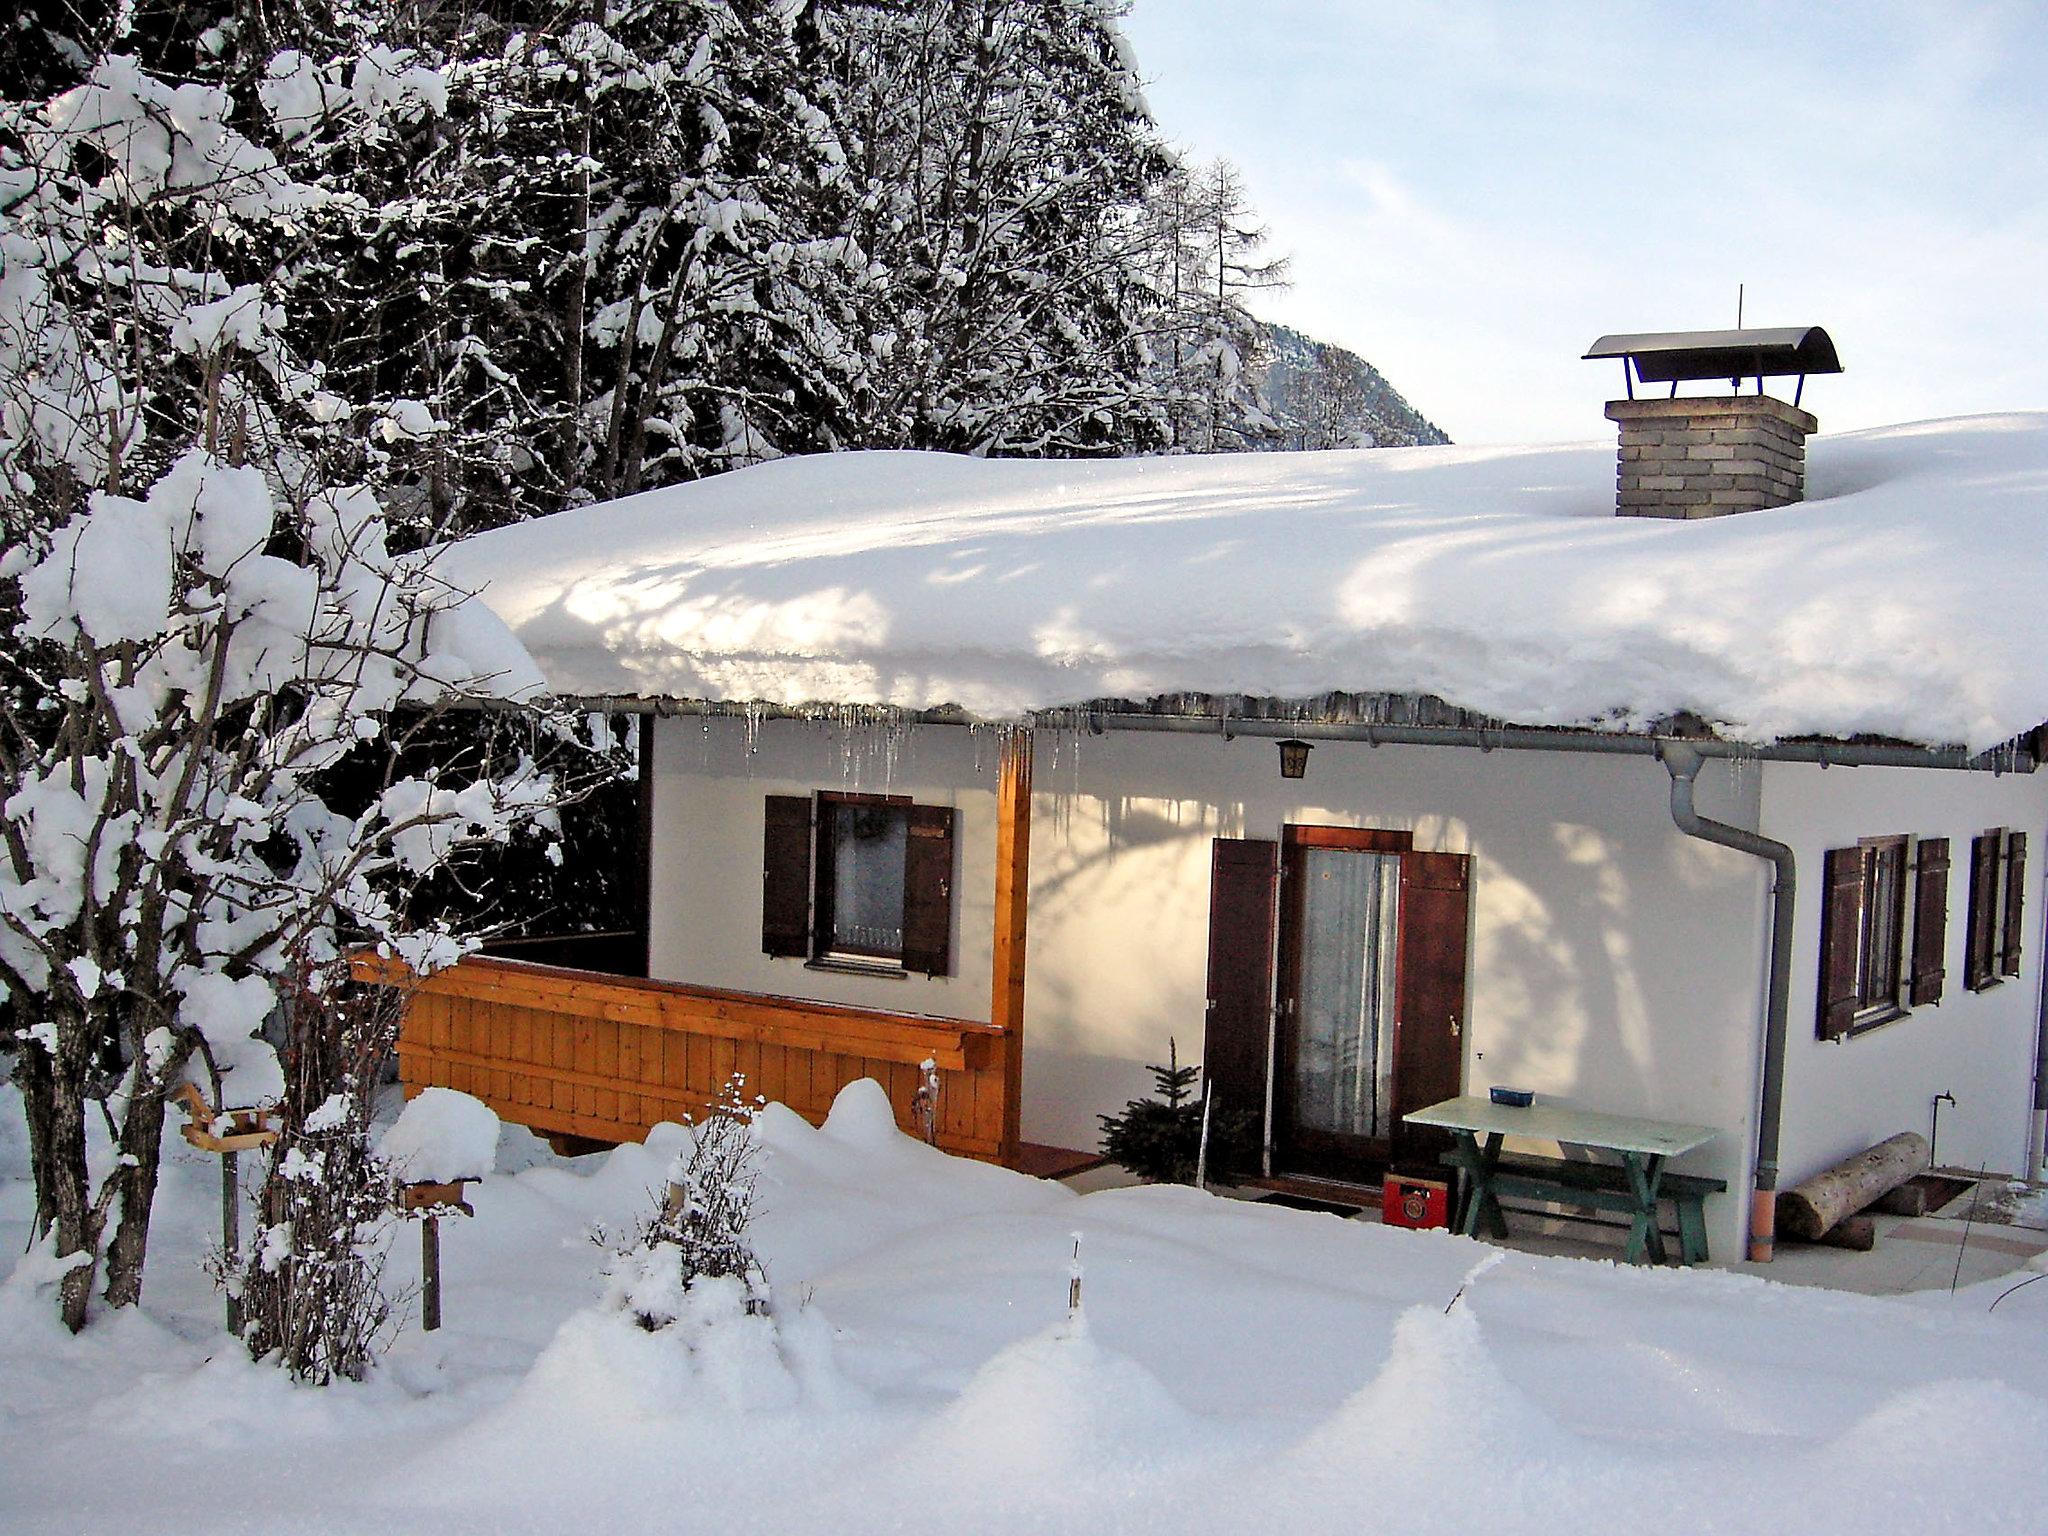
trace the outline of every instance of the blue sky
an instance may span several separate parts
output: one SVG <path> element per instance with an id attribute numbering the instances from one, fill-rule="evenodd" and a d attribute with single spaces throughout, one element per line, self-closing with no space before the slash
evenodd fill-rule
<path id="1" fill-rule="evenodd" d="M 1738 281 L 1747 285 L 1746 323 L 1826 325 L 1848 372 L 1809 384 L 1806 400 L 1827 431 L 1987 410 L 2048 407 L 2048 4 L 1926 4 L 1431 3 L 1421 0 L 1137 0 L 1125 22 L 1155 114 L 1169 138 L 1200 159 L 1221 155 L 1237 163 L 1278 250 L 1294 258 L 1294 288 L 1254 307 L 1364 355 L 1460 442 L 1605 437 L 1600 403 L 1619 390 L 1619 366 L 1578 361 L 1600 333 L 1733 325 Z"/>

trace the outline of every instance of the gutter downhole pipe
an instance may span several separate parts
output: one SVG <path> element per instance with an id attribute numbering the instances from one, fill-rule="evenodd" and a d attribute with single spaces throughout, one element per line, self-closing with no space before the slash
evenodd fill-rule
<path id="1" fill-rule="evenodd" d="M 1699 751 L 1686 742 L 1667 739 L 1659 742 L 1657 755 L 1670 776 L 1672 821 L 1683 834 L 1771 861 L 1775 868 L 1759 1117 L 1747 1256 L 1751 1262 L 1769 1262 L 1773 1258 L 1776 1196 L 1796 880 L 1795 856 L 1790 846 L 1748 830 L 1700 816 L 1694 804 L 1695 779 L 1703 759 Z"/>

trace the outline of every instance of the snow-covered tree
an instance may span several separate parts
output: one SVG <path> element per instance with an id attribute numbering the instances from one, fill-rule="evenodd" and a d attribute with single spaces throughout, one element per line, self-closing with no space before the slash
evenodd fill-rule
<path id="1" fill-rule="evenodd" d="M 866 357 L 839 439 L 849 446 L 915 446 L 1004 454 L 1092 454 L 1148 445 L 1157 433 L 1143 383 L 1144 188 L 1165 163 L 1109 0 L 939 0 L 913 5 L 842 2 L 823 6 L 818 29 L 821 74 L 850 156 L 846 218 L 869 262 L 870 283 L 857 295 Z"/>
<path id="2" fill-rule="evenodd" d="M 387 774 L 347 804 L 329 796 L 336 769 L 382 753 L 406 712 L 502 702 L 538 689 L 532 665 L 487 609 L 436 579 L 425 555 L 394 552 L 377 488 L 327 466 L 374 467 L 361 439 L 432 430 L 404 400 L 352 411 L 287 344 L 289 254 L 334 212 L 335 197 L 288 174 L 272 151 L 241 131 L 235 98 L 220 87 L 159 81 L 130 58 L 108 55 L 73 89 L 0 118 L 0 446 L 9 548 L 0 560 L 0 976 L 19 1030 L 14 1070 L 28 1113 L 40 1229 L 64 1269 L 58 1304 L 67 1325 L 83 1326 L 98 1269 L 115 1306 L 139 1299 L 168 1091 L 189 1074 L 235 1103 L 276 1094 L 276 1058 L 257 1036 L 284 979 L 327 964 L 350 942 L 381 944 L 426 969 L 460 952 L 448 929 L 408 930 L 404 886 L 452 860 L 551 821 L 561 791 L 535 751 L 499 751 L 504 732 L 554 739 L 524 713 L 481 713 L 473 750 L 427 774 Z M 86 1121 L 103 1115 L 117 1151 L 111 1166 L 88 1161 Z"/>
<path id="3" fill-rule="evenodd" d="M 1287 262 L 1264 254 L 1267 231 L 1256 222 L 1241 175 L 1227 162 L 1218 160 L 1201 167 L 1176 166 L 1155 184 L 1148 200 L 1154 309 L 1148 317 L 1153 385 L 1163 400 L 1173 450 L 1196 452 L 1234 451 L 1274 445 L 1277 428 L 1260 388 L 1268 347 L 1264 328 L 1247 307 L 1250 294 L 1285 285 Z"/>

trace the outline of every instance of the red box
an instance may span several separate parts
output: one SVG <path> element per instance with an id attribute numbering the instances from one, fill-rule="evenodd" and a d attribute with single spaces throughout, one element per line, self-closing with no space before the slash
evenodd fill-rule
<path id="1" fill-rule="evenodd" d="M 1382 1218 L 1385 1225 L 1419 1229 L 1448 1228 L 1449 1184 L 1441 1181 L 1390 1173 L 1383 1182 L 1382 1199 Z"/>

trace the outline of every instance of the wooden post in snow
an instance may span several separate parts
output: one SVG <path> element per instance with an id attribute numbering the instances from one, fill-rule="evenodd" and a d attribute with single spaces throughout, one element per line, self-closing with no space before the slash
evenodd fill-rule
<path id="1" fill-rule="evenodd" d="M 1021 1101 L 1033 739 L 1027 730 L 1012 730 L 1002 736 L 997 797 L 997 835 L 991 1007 L 990 1020 L 1004 1031 L 1001 1047 L 1004 1054 L 1004 1108 L 999 1161 L 1014 1167 L 1021 1143 Z"/>

